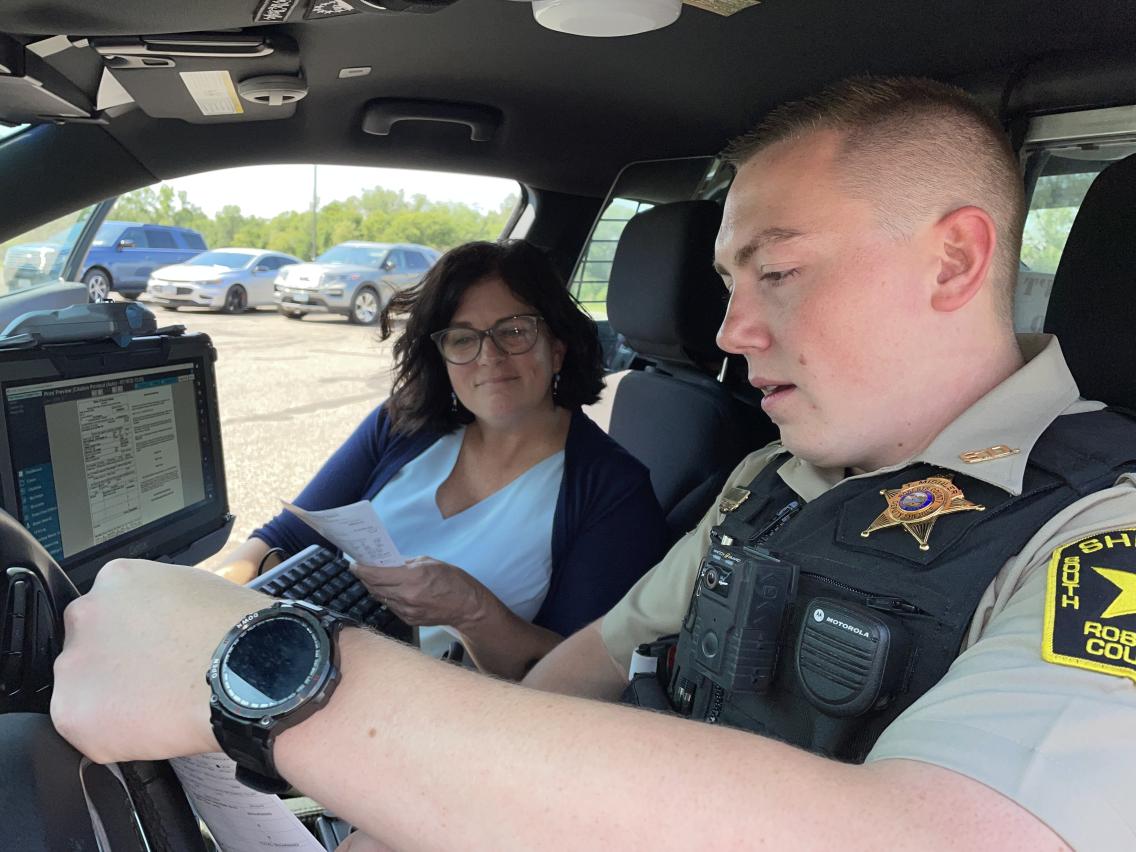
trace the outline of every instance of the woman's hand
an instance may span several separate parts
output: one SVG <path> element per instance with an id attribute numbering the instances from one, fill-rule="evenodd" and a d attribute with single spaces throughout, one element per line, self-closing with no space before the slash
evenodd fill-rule
<path id="1" fill-rule="evenodd" d="M 498 601 L 488 589 L 461 568 L 427 556 L 409 558 L 402 567 L 379 567 L 356 564 L 351 568 L 373 596 L 411 626 L 449 625 L 459 630 L 472 623 L 484 618 Z"/>
<path id="2" fill-rule="evenodd" d="M 460 632 L 463 645 L 481 671 L 518 681 L 530 667 L 563 639 L 558 634 L 532 624 L 517 616 L 486 587 L 462 569 L 430 557 L 414 557 L 402 566 L 385 568 L 355 564 L 352 569 L 373 596 L 411 626 L 448 625 Z"/>

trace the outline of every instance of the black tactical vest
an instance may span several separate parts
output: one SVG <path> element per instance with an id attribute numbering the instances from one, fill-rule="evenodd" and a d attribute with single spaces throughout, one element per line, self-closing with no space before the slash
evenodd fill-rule
<path id="1" fill-rule="evenodd" d="M 885 727 L 942 678 L 959 651 L 981 596 L 1007 560 L 1017 554 L 1044 523 L 1082 497 L 1113 485 L 1120 473 L 1136 468 L 1136 419 L 1120 411 L 1106 410 L 1058 417 L 1040 437 L 1029 456 L 1020 497 L 974 478 L 919 464 L 895 472 L 840 483 L 778 525 L 776 516 L 800 498 L 777 476 L 778 460 L 767 465 L 748 488 L 752 495 L 712 531 L 712 542 L 742 541 L 774 526 L 763 547 L 798 568 L 796 588 L 780 633 L 781 643 L 768 692 L 718 694 L 713 707 L 705 690 L 694 703 L 692 717 L 755 731 L 840 760 L 862 762 Z M 819 711 L 802 686 L 797 651 L 809 619 L 820 613 L 808 603 L 817 598 L 865 606 L 880 613 L 905 634 L 905 660 L 900 684 L 886 703 L 850 718 Z M 925 551 L 902 526 L 875 531 L 867 539 L 861 535 L 887 506 L 881 492 L 929 477 L 949 475 L 969 500 L 985 507 L 983 511 L 963 511 L 938 518 Z M 676 679 L 669 684 L 671 702 L 675 702 Z M 674 668 L 683 669 L 681 652 Z"/>

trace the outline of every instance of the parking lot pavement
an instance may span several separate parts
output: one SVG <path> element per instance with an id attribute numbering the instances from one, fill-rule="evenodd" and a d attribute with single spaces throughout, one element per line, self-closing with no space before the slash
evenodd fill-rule
<path id="1" fill-rule="evenodd" d="M 160 325 L 184 324 L 189 332 L 208 333 L 218 352 L 216 368 L 229 502 L 236 521 L 226 549 L 203 564 L 207 567 L 218 565 L 229 550 L 243 542 L 251 531 L 280 511 L 279 499 L 292 499 L 367 413 L 389 395 L 392 341 L 379 342 L 377 328 L 356 326 L 341 317 L 315 316 L 296 322 L 264 308 L 239 315 L 222 315 L 194 308 L 170 312 L 151 305 Z"/>

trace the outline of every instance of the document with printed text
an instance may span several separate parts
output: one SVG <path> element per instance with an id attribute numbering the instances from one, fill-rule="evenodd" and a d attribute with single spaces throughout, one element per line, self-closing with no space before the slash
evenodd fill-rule
<path id="1" fill-rule="evenodd" d="M 385 567 L 402 566 L 406 560 L 399 552 L 371 503 L 363 501 L 337 508 L 317 511 L 308 511 L 282 500 L 284 506 L 356 562 L 366 565 Z"/>
<path id="2" fill-rule="evenodd" d="M 236 764 L 224 753 L 212 753 L 174 759 L 170 762 L 194 810 L 205 824 L 222 852 L 264 852 L 268 850 L 292 850 L 296 852 L 325 852 L 324 848 L 278 797 L 253 790 L 235 779 Z"/>

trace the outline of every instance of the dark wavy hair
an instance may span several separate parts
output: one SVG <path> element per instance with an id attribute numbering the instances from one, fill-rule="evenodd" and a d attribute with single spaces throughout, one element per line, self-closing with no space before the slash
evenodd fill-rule
<path id="1" fill-rule="evenodd" d="M 554 403 L 569 410 L 596 401 L 603 384 L 602 352 L 595 323 L 588 317 L 542 251 L 521 240 L 494 242 L 470 242 L 448 251 L 430 268 L 418 286 L 393 298 L 381 316 L 380 336 L 384 341 L 392 335 L 391 317 L 394 312 L 409 311 L 405 329 L 393 347 L 395 379 L 387 407 L 392 429 L 404 434 L 426 429 L 446 433 L 473 421 L 473 415 L 459 404 L 454 412 L 446 364 L 429 334 L 448 327 L 467 289 L 488 277 L 499 277 L 519 300 L 531 306 L 543 317 L 545 329 L 566 346 Z"/>

